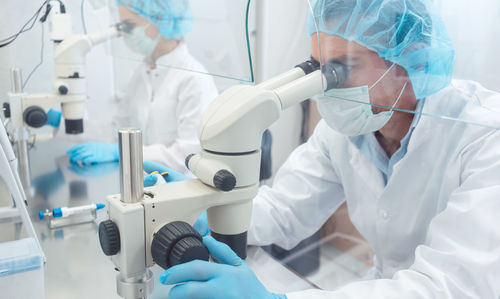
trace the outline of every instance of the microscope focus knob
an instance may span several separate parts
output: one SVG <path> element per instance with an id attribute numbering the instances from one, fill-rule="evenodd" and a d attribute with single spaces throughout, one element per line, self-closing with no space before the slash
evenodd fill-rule
<path id="1" fill-rule="evenodd" d="M 203 245 L 201 236 L 192 226 L 185 222 L 181 221 L 174 221 L 163 226 L 158 232 L 154 234 L 153 240 L 151 246 L 151 252 L 154 262 L 163 268 L 166 269 L 173 266 L 191 261 L 196 259 L 208 261 L 209 255 L 207 248 Z"/>
<path id="2" fill-rule="evenodd" d="M 28 125 L 32 127 L 37 128 L 41 127 L 46 124 L 47 120 L 47 115 L 44 110 L 40 107 L 36 106 L 30 106 L 24 111 L 23 116 L 24 120 Z"/>
<path id="3" fill-rule="evenodd" d="M 231 191 L 236 185 L 236 179 L 232 173 L 227 170 L 222 169 L 224 170 L 220 170 L 214 175 L 213 182 L 215 187 L 220 190 L 225 191 Z"/>
<path id="4" fill-rule="evenodd" d="M 58 92 L 62 95 L 64 95 L 68 94 L 69 89 L 68 88 L 68 87 L 64 85 L 60 85 L 58 88 Z"/>
<path id="5" fill-rule="evenodd" d="M 9 118 L 11 117 L 10 104 L 5 102 L 4 104 L 3 102 L 3 110 L 4 116 L 5 118 Z"/>
<path id="6" fill-rule="evenodd" d="M 105 255 L 109 256 L 116 255 L 120 250 L 120 235 L 119 230 L 117 226 L 114 222 L 110 220 L 106 220 L 101 222 L 99 226 L 99 238 L 102 249 Z"/>

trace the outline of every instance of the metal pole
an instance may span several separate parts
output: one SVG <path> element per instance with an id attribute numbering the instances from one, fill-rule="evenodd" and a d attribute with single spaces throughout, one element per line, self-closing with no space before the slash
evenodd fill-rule
<path id="1" fill-rule="evenodd" d="M 120 181 L 121 201 L 128 203 L 135 203 L 141 201 L 143 198 L 143 163 L 142 140 L 142 132 L 138 129 L 121 129 L 119 132 L 119 149 Z"/>
<path id="2" fill-rule="evenodd" d="M 30 196 L 30 187 L 31 179 L 28 146 L 29 132 L 26 128 L 22 127 L 17 129 L 13 132 L 14 136 L 15 150 L 18 161 L 18 169 L 20 178 L 26 197 L 29 198 Z M 22 82 L 22 71 L 18 68 L 11 68 L 11 88 L 13 93 L 23 93 Z"/>
<path id="3" fill-rule="evenodd" d="M 19 128 L 14 132 L 15 148 L 16 154 L 18 161 L 18 169 L 20 177 L 21 182 L 27 198 L 31 197 L 30 196 L 30 191 L 31 178 L 29 158 L 28 145 L 28 141 L 29 135 L 28 131 L 24 128 Z"/>
<path id="4" fill-rule="evenodd" d="M 20 69 L 18 68 L 12 68 L 11 71 L 11 86 L 12 92 L 17 93 L 21 93 L 23 92 L 22 85 L 22 73 Z"/>

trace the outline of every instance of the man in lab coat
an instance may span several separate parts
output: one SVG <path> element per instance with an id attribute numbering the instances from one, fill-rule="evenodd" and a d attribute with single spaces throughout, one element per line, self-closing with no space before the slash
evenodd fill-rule
<path id="1" fill-rule="evenodd" d="M 309 141 L 295 150 L 277 173 L 272 187 L 262 187 L 254 201 L 252 224 L 248 232 L 249 244 L 266 245 L 274 243 L 286 248 L 292 248 L 301 240 L 316 232 L 345 200 L 352 222 L 371 245 L 375 253 L 374 267 L 367 280 L 352 283 L 333 291 L 312 290 L 283 294 L 274 294 L 266 290 L 242 260 L 225 245 L 207 236 L 203 242 L 220 264 L 195 261 L 169 268 L 159 279 L 164 284 L 176 284 L 169 293 L 170 298 L 500 298 L 500 130 L 500 95 L 471 81 L 451 81 L 454 52 L 443 24 L 429 0 L 319 0 L 312 3 L 314 17 L 310 17 L 308 25 L 312 40 L 312 59 L 324 62 L 334 61 L 343 65 L 349 72 L 343 85 L 317 97 L 319 111 L 323 117 Z"/>

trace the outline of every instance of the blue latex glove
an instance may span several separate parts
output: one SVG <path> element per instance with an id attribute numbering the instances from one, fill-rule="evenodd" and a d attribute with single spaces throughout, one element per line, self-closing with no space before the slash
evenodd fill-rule
<path id="1" fill-rule="evenodd" d="M 71 156 L 69 159 L 71 163 L 76 164 L 79 160 L 83 164 L 91 164 L 107 162 L 114 162 L 119 160 L 118 146 L 117 144 L 97 142 L 88 142 L 73 147 L 65 153 Z"/>
<path id="2" fill-rule="evenodd" d="M 200 235 L 204 237 L 208 235 L 210 232 L 207 221 L 207 214 L 205 210 L 197 220 L 193 226 L 193 227 Z"/>
<path id="3" fill-rule="evenodd" d="M 49 125 L 53 127 L 59 127 L 61 119 L 62 114 L 60 111 L 52 110 L 54 109 L 49 109 L 49 111 L 47 113 L 47 120 L 46 125 Z"/>
<path id="4" fill-rule="evenodd" d="M 286 296 L 282 294 L 274 294 L 266 290 L 266 289 L 251 270 L 242 259 L 237 256 L 226 244 L 219 242 L 209 236 L 203 238 L 203 243 L 208 249 L 212 257 L 220 261 L 220 264 L 206 261 L 196 260 L 187 263 L 174 266 L 164 272 L 160 277 L 160 282 L 169 285 L 178 284 L 171 289 L 168 295 L 168 299 L 187 298 L 223 299 L 228 298 L 263 298 L 275 299 L 277 298 L 286 299 Z"/>
<path id="5" fill-rule="evenodd" d="M 163 173 L 168 172 L 168 175 L 164 175 L 163 177 L 167 183 L 174 182 L 183 181 L 189 179 L 185 175 L 179 172 L 173 170 L 161 164 L 148 161 L 143 161 L 143 168 L 147 173 L 151 173 L 157 170 L 160 174 Z M 155 185 L 157 182 L 158 177 L 153 175 L 149 175 L 144 178 L 144 186 L 149 187 Z"/>

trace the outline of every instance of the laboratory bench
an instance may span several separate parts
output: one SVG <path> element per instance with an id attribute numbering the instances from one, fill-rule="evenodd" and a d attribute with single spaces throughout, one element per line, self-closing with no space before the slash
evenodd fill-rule
<path id="1" fill-rule="evenodd" d="M 120 193 L 118 163 L 106 163 L 84 167 L 70 164 L 65 152 L 77 143 L 58 138 L 49 141 L 36 143 L 30 151 L 31 183 L 28 211 L 46 257 L 45 272 L 45 298 L 51 299 L 84 298 L 120 298 L 116 291 L 116 269 L 109 257 L 105 256 L 101 250 L 97 231 L 99 222 L 107 218 L 106 209 L 95 212 L 97 216 L 93 221 L 56 228 L 50 228 L 48 219 L 39 220 L 38 212 L 59 207 L 71 207 L 99 203 L 106 203 L 106 195 Z M 249 246 L 246 262 L 270 291 L 280 293 L 315 288 L 333 289 L 347 282 L 361 278 L 367 268 L 363 264 L 323 242 L 321 246 L 320 264 L 318 270 L 306 275 L 302 275 L 286 267 L 261 248 Z M 0 242 L 21 238 L 24 233 L 19 224 L 0 223 Z M 170 287 L 159 284 L 158 279 L 163 270 L 155 265 L 152 269 L 155 277 L 153 294 L 149 298 L 166 298 Z M 28 280 L 25 287 L 29 287 Z"/>

